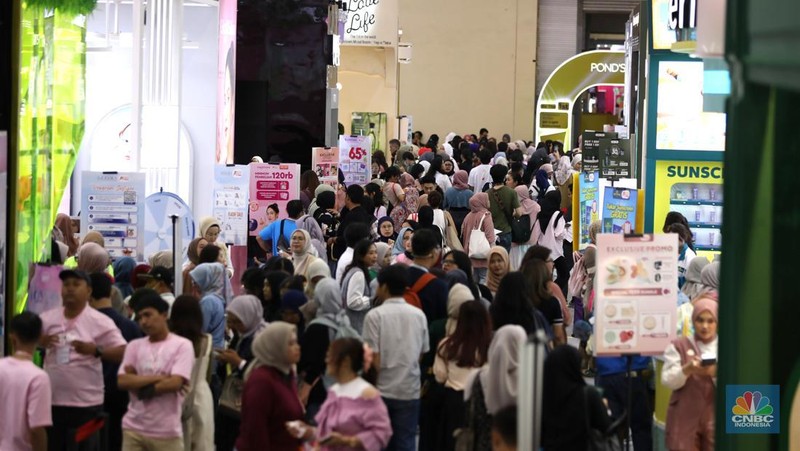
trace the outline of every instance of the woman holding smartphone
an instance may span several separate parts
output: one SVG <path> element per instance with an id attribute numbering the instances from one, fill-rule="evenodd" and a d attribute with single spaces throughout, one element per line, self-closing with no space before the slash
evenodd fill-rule
<path id="1" fill-rule="evenodd" d="M 341 338 L 331 343 L 326 357 L 327 373 L 337 381 L 330 389 L 326 400 L 315 418 L 319 427 L 314 428 L 300 421 L 289 422 L 286 427 L 292 435 L 306 441 L 316 441 L 322 449 L 380 451 L 388 445 L 392 432 L 388 411 L 381 398 L 378 390 L 359 375 L 371 365 L 371 352 L 360 340 L 353 338 Z"/>
<path id="2" fill-rule="evenodd" d="M 693 302 L 694 306 L 692 317 L 694 328 L 694 336 L 680 338 L 672 342 L 667 348 L 664 355 L 665 362 L 662 374 L 662 383 L 672 390 L 666 422 L 666 443 L 669 450 L 695 449 L 702 450 L 714 450 L 714 414 L 717 365 L 716 361 L 718 340 L 717 331 L 717 317 L 718 305 L 717 301 L 708 297 L 701 297 Z M 648 327 L 647 316 L 644 320 L 644 326 Z"/>

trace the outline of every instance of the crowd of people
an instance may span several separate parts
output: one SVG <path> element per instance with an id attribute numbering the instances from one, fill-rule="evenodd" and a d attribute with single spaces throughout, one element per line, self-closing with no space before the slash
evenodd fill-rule
<path id="1" fill-rule="evenodd" d="M 548 341 L 543 376 L 542 448 L 546 450 L 587 449 L 592 429 L 611 436 L 628 434 L 619 420 L 625 417 L 628 382 L 634 386 L 629 429 L 636 451 L 652 449 L 651 358 L 635 358 L 630 372 L 624 358 L 592 358 L 592 323 L 597 223 L 590 225 L 591 245 L 581 254 L 572 243 L 572 179 L 581 169 L 581 150 L 565 151 L 559 142 L 495 141 L 484 128 L 479 135 L 415 136 L 411 145 L 391 140 L 389 152 L 373 154 L 373 180 L 364 187 L 321 184 L 313 170 L 303 173 L 300 199 L 287 202 L 284 220 L 274 205 L 275 220 L 257 233 L 263 256 L 253 261 L 238 281 L 226 245 L 219 241 L 220 222 L 204 217 L 180 269 L 173 268 L 172 252 L 159 252 L 143 265 L 128 257 L 110 259 L 101 235 L 90 231 L 79 244 L 68 220 L 60 216 L 53 237 L 54 258 L 62 264 L 62 306 L 38 315 L 28 312 L 13 317 L 8 328 L 15 354 L 0 361 L 0 399 L 6 400 L 0 420 L 0 449 L 69 450 L 291 450 L 319 448 L 325 450 L 516 450 L 519 351 L 530 333 L 544 330 Z M 695 256 L 687 220 L 673 211 L 663 232 L 679 234 L 682 275 L 679 338 L 665 350 L 662 382 L 674 391 L 667 423 L 667 443 L 670 449 L 713 449 L 713 402 L 716 366 L 705 357 L 716 354 L 717 286 L 719 263 Z M 182 293 L 174 293 L 174 273 L 183 279 Z M 43 370 L 33 363 L 35 354 L 44 351 Z M 242 295 L 234 296 L 233 284 L 240 284 Z M 586 382 L 592 376 L 602 392 Z M 571 334 L 581 346 L 567 344 Z"/>

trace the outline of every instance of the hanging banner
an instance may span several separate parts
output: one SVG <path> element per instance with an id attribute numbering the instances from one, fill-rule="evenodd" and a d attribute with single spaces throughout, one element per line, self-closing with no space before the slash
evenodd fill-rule
<path id="1" fill-rule="evenodd" d="M 589 233 L 589 228 L 592 222 L 599 220 L 600 216 L 600 205 L 599 190 L 600 186 L 599 173 L 595 171 L 593 172 L 582 172 L 578 174 L 579 180 L 579 224 L 580 229 L 579 244 L 579 249 L 583 251 L 590 242 Z"/>
<path id="2" fill-rule="evenodd" d="M 27 310 L 37 314 L 62 306 L 62 299 L 61 294 L 62 284 L 59 275 L 63 268 L 61 265 L 53 265 L 31 264 L 28 291 L 28 298 L 26 306 Z"/>
<path id="3" fill-rule="evenodd" d="M 343 45 L 375 46 L 388 47 L 398 45 L 398 17 L 399 11 L 398 0 L 356 0 L 347 2 L 347 10 L 344 25 Z"/>
<path id="4" fill-rule="evenodd" d="M 97 231 L 104 237 L 106 249 L 112 258 L 128 256 L 140 261 L 143 259 L 144 241 L 145 195 L 146 177 L 145 173 L 107 173 L 83 171 L 82 176 L 81 201 L 81 237 L 85 236 L 88 231 Z"/>
<path id="5" fill-rule="evenodd" d="M 333 147 L 327 148 L 323 147 L 312 148 L 312 167 L 319 179 L 321 183 L 327 184 L 335 186 L 338 182 L 339 154 L 339 147 Z"/>
<path id="6" fill-rule="evenodd" d="M 371 147 L 371 136 L 342 135 L 339 139 L 339 168 L 344 177 L 344 184 L 348 185 L 353 184 L 366 185 L 371 179 L 371 154 L 369 150 Z"/>
<path id="7" fill-rule="evenodd" d="M 636 223 L 638 194 L 637 190 L 633 189 L 605 187 L 604 191 L 602 217 L 603 219 L 603 225 L 602 229 L 603 233 L 622 233 L 627 234 L 634 233 L 636 229 Z"/>
<path id="8" fill-rule="evenodd" d="M 236 245 L 246 245 L 248 233 L 248 204 L 250 181 L 250 168 L 245 165 L 226 166 L 218 165 L 215 167 L 214 186 L 214 198 L 213 215 L 221 224 L 220 240 L 225 243 Z"/>
<path id="9" fill-rule="evenodd" d="M 631 152 L 629 139 L 611 139 L 605 138 L 600 140 L 600 171 L 601 177 L 610 180 L 617 180 L 625 178 L 631 178 Z"/>
<path id="10" fill-rule="evenodd" d="M 249 190 L 250 194 L 248 231 L 250 236 L 255 236 L 260 231 L 279 218 L 287 218 L 286 205 L 290 200 L 299 199 L 300 191 L 299 187 L 300 171 L 300 164 L 285 164 L 249 163 L 250 175 Z"/>
<path id="11" fill-rule="evenodd" d="M 597 355 L 617 355 L 626 354 L 661 355 L 676 335 L 678 268 L 677 234 L 649 234 L 642 236 L 626 236 L 622 234 L 600 234 L 597 241 L 597 299 L 595 309 L 596 327 L 595 331 Z"/>
<path id="12" fill-rule="evenodd" d="M 219 0 L 219 27 L 217 81 L 217 123 L 216 164 L 232 164 L 234 160 L 234 129 L 236 62 L 236 35 L 237 13 L 237 0 Z"/>

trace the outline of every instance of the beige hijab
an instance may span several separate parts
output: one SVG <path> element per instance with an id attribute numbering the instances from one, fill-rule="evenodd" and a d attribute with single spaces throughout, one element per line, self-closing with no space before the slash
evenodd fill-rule
<path id="1" fill-rule="evenodd" d="M 250 367 L 250 369 L 262 366 L 266 366 L 274 368 L 287 375 L 291 373 L 293 369 L 293 364 L 289 362 L 287 349 L 291 339 L 296 336 L 296 326 L 282 321 L 277 321 L 266 326 L 255 338 L 252 345 L 252 351 L 256 359 L 255 364 Z M 245 377 L 249 377 L 249 369 Z"/>

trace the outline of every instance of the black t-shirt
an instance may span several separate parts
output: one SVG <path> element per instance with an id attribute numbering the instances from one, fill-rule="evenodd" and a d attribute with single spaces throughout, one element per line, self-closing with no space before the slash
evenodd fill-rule
<path id="1" fill-rule="evenodd" d="M 556 298 L 552 296 L 542 302 L 538 309 L 543 315 L 547 319 L 548 323 L 552 325 L 563 324 L 564 321 L 561 308 L 560 302 Z"/>

